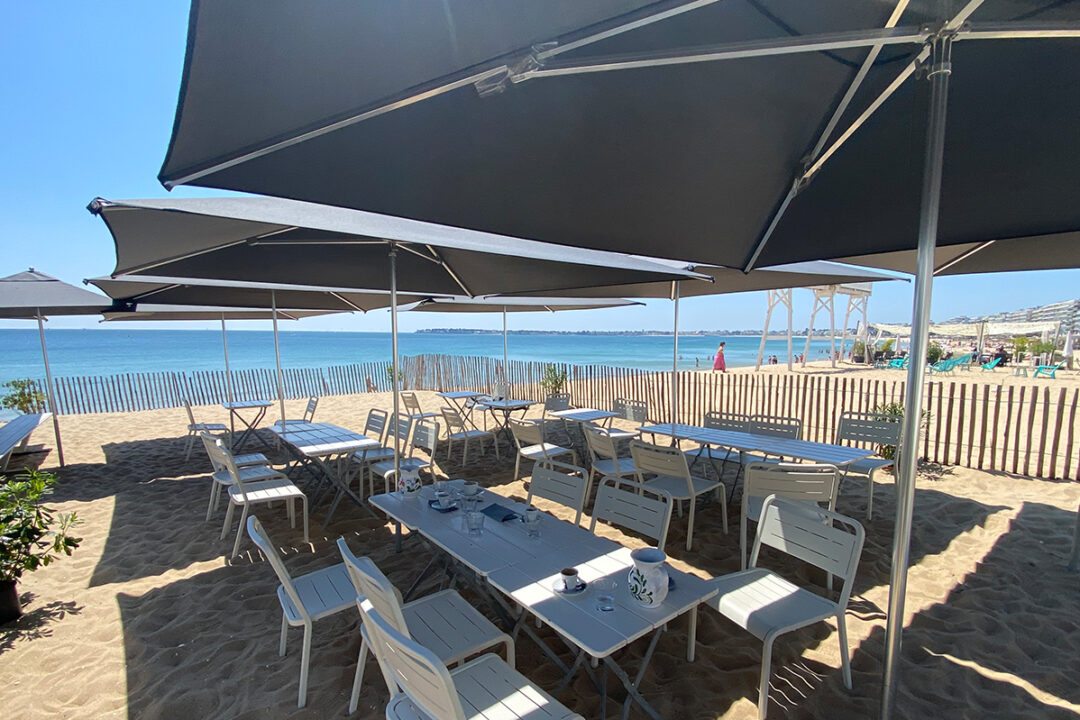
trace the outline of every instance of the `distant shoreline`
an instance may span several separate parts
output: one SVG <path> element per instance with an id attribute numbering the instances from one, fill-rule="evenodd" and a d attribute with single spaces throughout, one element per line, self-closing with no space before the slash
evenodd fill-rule
<path id="1" fill-rule="evenodd" d="M 610 331 L 584 330 L 580 331 L 535 330 L 509 330 L 508 335 L 594 336 L 639 337 L 673 337 L 671 330 Z M 502 330 L 455 328 L 430 328 L 413 331 L 413 334 L 438 335 L 502 335 Z M 724 330 L 722 331 L 680 331 L 678 337 L 761 337 L 761 330 Z M 786 332 L 770 331 L 767 336 L 772 339 L 783 339 L 787 337 Z M 815 333 L 812 337 L 828 339 L 828 333 Z M 806 333 L 793 333 L 792 338 L 807 338 Z M 854 337 L 854 331 L 850 331 L 848 337 Z M 840 331 L 836 335 L 839 339 Z"/>

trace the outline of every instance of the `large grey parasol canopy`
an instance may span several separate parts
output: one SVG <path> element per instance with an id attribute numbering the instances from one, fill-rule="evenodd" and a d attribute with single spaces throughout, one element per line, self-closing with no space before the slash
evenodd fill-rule
<path id="1" fill-rule="evenodd" d="M 473 296 L 514 291 L 544 292 L 586 286 L 694 278 L 691 272 L 620 254 L 560 246 L 311 203 L 263 197 L 222 197 L 212 198 L 109 201 L 98 197 L 88 208 L 104 220 L 116 242 L 117 262 L 113 275 L 144 275 L 390 291 L 387 252 L 397 247 L 397 272 L 401 291 L 428 294 L 464 294 Z"/>
<path id="2" fill-rule="evenodd" d="M 35 319 L 37 323 L 46 375 L 48 405 L 52 416 L 59 462 L 61 466 L 65 464 L 53 383 L 46 342 L 43 321 L 47 316 L 90 315 L 102 313 L 110 307 L 109 299 L 82 288 L 69 284 L 32 268 L 0 279 L 0 317 L 18 319 Z"/>

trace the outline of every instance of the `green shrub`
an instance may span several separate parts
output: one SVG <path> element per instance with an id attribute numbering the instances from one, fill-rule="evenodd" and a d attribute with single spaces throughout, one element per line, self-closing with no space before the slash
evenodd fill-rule
<path id="1" fill-rule="evenodd" d="M 55 475 L 37 470 L 29 470 L 0 485 L 0 581 L 17 581 L 24 572 L 33 571 L 52 562 L 59 554 L 70 555 L 82 540 L 70 535 L 70 530 L 78 524 L 75 513 L 54 515 L 53 511 L 41 504 L 42 499 L 53 491 L 52 487 L 56 482 Z"/>
<path id="2" fill-rule="evenodd" d="M 895 338 L 889 338 L 881 345 L 880 350 L 883 353 L 887 353 L 892 352 L 895 344 Z"/>
<path id="3" fill-rule="evenodd" d="M 852 350 L 852 357 L 865 357 L 866 347 L 864 343 L 860 340 L 858 340 L 853 343 Z"/>
<path id="4" fill-rule="evenodd" d="M 895 422 L 902 422 L 904 417 L 905 411 L 904 405 L 899 402 L 891 402 L 877 406 L 873 411 L 874 413 L 891 416 L 895 418 Z M 895 459 L 896 446 L 890 445 L 880 445 L 877 449 L 878 454 L 883 458 L 891 460 Z M 922 417 L 921 428 L 927 427 L 930 419 L 930 414 L 928 410 L 922 410 Z"/>
<path id="5" fill-rule="evenodd" d="M 561 392 L 565 386 L 568 377 L 566 371 L 560 369 L 554 365 L 547 365 L 540 381 L 540 386 L 544 390 L 545 394 L 549 394 Z"/>
<path id="6" fill-rule="evenodd" d="M 3 383 L 3 387 L 11 390 L 0 399 L 0 404 L 7 409 L 15 409 L 25 414 L 44 412 L 46 405 L 46 395 L 38 389 L 30 379 L 20 379 Z"/>
<path id="7" fill-rule="evenodd" d="M 943 348 L 936 342 L 930 342 L 927 349 L 927 362 L 931 364 L 939 361 L 943 354 Z"/>

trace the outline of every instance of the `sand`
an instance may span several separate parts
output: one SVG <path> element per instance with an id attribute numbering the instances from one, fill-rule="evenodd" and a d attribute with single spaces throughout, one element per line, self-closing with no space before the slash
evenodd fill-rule
<path id="1" fill-rule="evenodd" d="M 27 615 L 0 631 L 0 703 L 11 718 L 310 718 L 344 716 L 360 641 L 357 615 L 351 611 L 315 624 L 308 707 L 296 710 L 301 630 L 291 630 L 287 657 L 276 655 L 280 616 L 273 571 L 245 539 L 240 558 L 225 560 L 233 540 L 218 541 L 223 510 L 205 524 L 208 464 L 200 450 L 183 461 L 184 411 L 180 409 L 131 414 L 66 417 L 62 420 L 68 465 L 52 503 L 58 510 L 79 512 L 83 543 L 73 556 L 25 577 L 19 586 Z M 1080 488 L 1076 485 L 958 468 L 929 468 L 919 478 L 898 717 L 1055 718 L 1080 714 L 1080 575 L 1065 571 Z M 875 715 L 879 698 L 895 495 L 888 475 L 880 482 L 848 617 L 855 689 L 842 688 L 836 630 L 823 623 L 785 636 L 776 642 L 769 717 L 863 718 Z M 701 610 L 697 662 L 685 662 L 686 623 L 681 619 L 663 636 L 641 688 L 665 718 L 755 718 L 761 644 L 710 609 Z M 407 587 L 429 557 L 412 545 L 395 555 L 388 523 L 346 505 L 324 531 L 325 505 L 314 510 L 310 545 L 289 526 L 281 507 L 257 511 L 294 575 L 336 563 L 335 539 L 343 535 L 357 553 L 370 555 L 398 586 Z M 737 501 L 729 535 L 722 532 L 716 503 L 700 510 L 693 551 L 684 551 L 685 519 L 674 518 L 667 548 L 674 565 L 707 578 L 739 569 Z M 524 498 L 524 485 L 512 479 L 512 461 L 477 456 L 466 469 L 440 451 L 438 466 L 448 475 L 473 477 L 504 494 Z M 368 407 L 390 405 L 387 394 L 324 398 L 316 418 L 360 430 Z M 527 638 L 519 640 L 517 667 L 543 687 L 553 688 L 559 674 Z M 357 718 L 382 718 L 387 693 L 374 664 L 370 664 Z M 587 718 L 599 715 L 599 697 L 581 676 L 559 698 Z M 844 487 L 838 509 L 862 520 L 866 501 L 863 482 Z M 623 666 L 634 670 L 648 643 L 640 640 L 618 656 Z M 224 421 L 220 407 L 196 408 L 200 420 Z M 610 682 L 610 715 L 620 711 L 621 687 Z M 602 533 L 636 547 L 643 542 L 606 527 Z M 433 393 L 419 393 L 425 409 L 439 406 Z M 33 441 L 52 445 L 51 431 L 42 427 Z M 52 469 L 56 454 L 29 457 Z M 293 401 L 291 413 L 302 413 L 303 401 Z"/>

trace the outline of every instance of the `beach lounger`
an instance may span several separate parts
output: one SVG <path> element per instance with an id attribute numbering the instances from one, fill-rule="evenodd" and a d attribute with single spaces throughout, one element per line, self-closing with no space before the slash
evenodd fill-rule
<path id="1" fill-rule="evenodd" d="M 1056 365 L 1043 365 L 1037 366 L 1032 376 L 1034 378 L 1044 376 L 1052 379 L 1056 379 L 1056 372 L 1066 366 L 1064 361 Z"/>
<path id="2" fill-rule="evenodd" d="M 2 465 L 0 471 L 6 471 L 13 453 L 18 449 L 25 446 L 34 430 L 43 422 L 51 417 L 51 413 L 44 413 L 19 415 L 0 427 L 0 458 L 2 458 Z"/>
<path id="3" fill-rule="evenodd" d="M 888 368 L 893 369 L 906 369 L 908 362 L 908 357 L 902 358 L 895 358 L 891 359 L 888 363 Z"/>
<path id="4" fill-rule="evenodd" d="M 489 649 L 504 648 L 508 667 L 513 668 L 515 661 L 515 647 L 513 639 L 493 624 L 453 589 L 443 590 L 404 604 L 399 592 L 370 558 L 355 556 L 342 537 L 337 542 L 353 587 L 355 600 L 361 611 L 364 627 L 369 626 L 365 608 L 380 614 L 397 632 L 428 649 L 437 659 L 437 663 L 443 667 L 459 663 L 466 658 Z M 366 638 L 361 645 L 350 698 L 349 713 L 356 712 L 369 646 Z M 370 649 L 383 661 L 377 645 L 370 645 Z M 392 695 L 398 695 L 397 688 L 391 688 Z M 452 716 L 432 715 L 439 718 Z"/>
<path id="5" fill-rule="evenodd" d="M 995 357 L 990 361 L 981 365 L 982 371 L 993 371 L 1000 363 L 1002 359 L 1001 357 Z"/>
<path id="6" fill-rule="evenodd" d="M 251 516 L 247 521 L 247 532 L 270 564 L 281 583 L 277 589 L 277 596 L 282 609 L 282 620 L 279 647 L 279 656 L 286 655 L 287 633 L 289 627 L 304 626 L 298 699 L 298 707 L 303 708 L 306 703 L 313 623 L 347 609 L 355 603 L 356 593 L 344 564 L 341 563 L 294 578 L 290 575 L 270 538 L 257 518 Z"/>
<path id="7" fill-rule="evenodd" d="M 727 503 L 721 482 L 693 476 L 690 471 L 686 456 L 678 448 L 655 445 L 636 440 L 631 443 L 631 454 L 637 470 L 637 482 L 647 488 L 665 492 L 676 504 L 680 518 L 682 514 L 681 500 L 687 500 L 689 505 L 686 546 L 687 551 L 692 548 L 693 529 L 697 498 L 712 492 L 721 504 L 723 531 L 728 532 Z M 645 480 L 645 474 L 652 474 L 651 479 Z"/>
<path id="8" fill-rule="evenodd" d="M 526 503 L 532 506 L 534 496 L 553 502 L 576 512 L 574 523 L 579 525 L 588 496 L 591 482 L 589 472 L 582 468 L 550 460 L 543 460 L 535 464 L 529 483 L 529 488 Z"/>
<path id="9" fill-rule="evenodd" d="M 866 532 L 858 522 L 837 513 L 780 497 L 770 496 L 763 502 L 761 517 L 748 569 L 718 577 L 713 582 L 719 593 L 705 603 L 762 641 L 763 645 L 757 716 L 762 720 L 766 717 L 773 642 L 782 634 L 811 625 L 832 617 L 837 624 L 844 684 L 850 691 L 852 684 L 845 615 Z M 771 570 L 757 567 L 761 546 L 766 545 L 841 578 L 843 583 L 838 600 L 834 601 L 791 582 Z"/>

